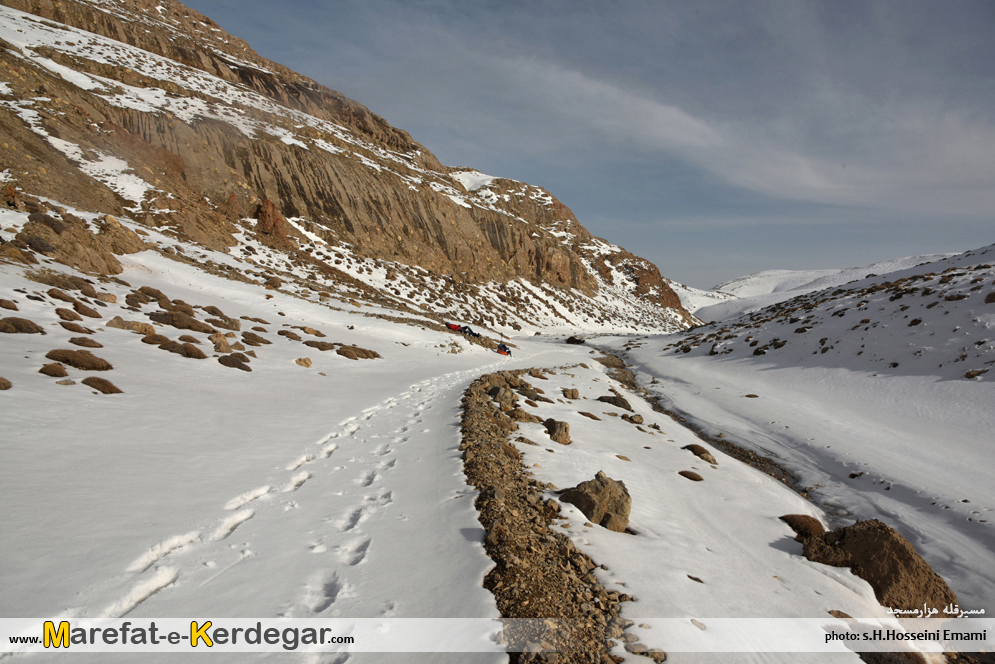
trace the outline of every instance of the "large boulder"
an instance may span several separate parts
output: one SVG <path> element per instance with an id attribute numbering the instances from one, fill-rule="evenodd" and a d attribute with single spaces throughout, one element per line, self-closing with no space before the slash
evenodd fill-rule
<path id="1" fill-rule="evenodd" d="M 958 601 L 955 594 L 918 554 L 910 543 L 896 531 L 878 520 L 868 520 L 822 534 L 805 538 L 803 552 L 807 559 L 838 567 L 849 567 L 852 572 L 870 584 L 879 602 L 884 606 L 896 609 L 910 609 L 924 606 L 939 610 Z"/>
<path id="2" fill-rule="evenodd" d="M 599 471 L 593 480 L 583 482 L 561 494 L 561 500 L 572 504 L 579 508 L 590 521 L 615 532 L 624 532 L 628 524 L 632 500 L 623 482 L 608 477 L 603 471 Z"/>
<path id="3" fill-rule="evenodd" d="M 571 442 L 569 424 L 563 421 L 559 421 L 549 418 L 543 422 L 551 439 L 555 442 L 564 445 L 569 445 Z"/>

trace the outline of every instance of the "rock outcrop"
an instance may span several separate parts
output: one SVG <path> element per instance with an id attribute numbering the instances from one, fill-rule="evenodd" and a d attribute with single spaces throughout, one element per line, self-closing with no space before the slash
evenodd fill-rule
<path id="1" fill-rule="evenodd" d="M 812 535 L 804 539 L 804 554 L 807 559 L 837 567 L 848 567 L 855 574 L 869 583 L 874 590 L 876 598 L 883 606 L 905 610 L 923 607 L 934 608 L 938 611 L 949 605 L 958 603 L 956 595 L 919 555 L 910 543 L 895 530 L 875 519 L 840 528 L 820 535 Z"/>

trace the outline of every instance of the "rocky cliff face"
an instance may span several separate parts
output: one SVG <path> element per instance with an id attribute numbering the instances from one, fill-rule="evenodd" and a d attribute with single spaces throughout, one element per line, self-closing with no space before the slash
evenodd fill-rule
<path id="1" fill-rule="evenodd" d="M 250 278 L 284 277 L 300 290 L 330 292 L 494 326 L 679 329 L 694 322 L 654 265 L 591 235 L 565 206 L 540 187 L 445 166 L 409 136 L 355 102 L 259 55 L 201 14 L 171 0 L 0 0 L 0 122 L 4 135 L 0 164 L 11 205 L 20 191 L 81 210 L 111 214 L 164 236 L 240 257 Z M 245 244 L 247 238 L 260 242 L 267 256 Z"/>

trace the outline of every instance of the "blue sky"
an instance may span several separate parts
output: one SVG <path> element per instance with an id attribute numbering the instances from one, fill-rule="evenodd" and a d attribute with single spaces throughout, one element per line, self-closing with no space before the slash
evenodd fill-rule
<path id="1" fill-rule="evenodd" d="M 255 0 L 188 0 L 188 5 L 208 15 L 260 53 L 358 101 L 409 133 L 446 163 L 546 186 L 594 233 L 656 262 L 665 276 L 702 288 L 758 270 L 848 267 L 903 255 L 966 250 L 995 241 L 995 2 L 880 2 L 866 1 L 670 2 L 502 1 L 286 0 L 276 5 Z"/>

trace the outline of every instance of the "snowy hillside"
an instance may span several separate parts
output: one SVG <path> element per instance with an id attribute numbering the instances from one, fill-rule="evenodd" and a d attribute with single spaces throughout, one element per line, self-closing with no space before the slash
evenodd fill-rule
<path id="1" fill-rule="evenodd" d="M 884 274 L 949 257 L 953 254 L 931 254 L 886 260 L 861 267 L 841 269 L 809 270 L 767 270 L 733 280 L 716 286 L 710 291 L 703 291 L 705 295 L 713 294 L 718 303 L 700 297 L 692 302 L 698 305 L 692 311 L 698 317 L 706 321 L 724 320 L 742 313 L 774 304 L 806 293 L 839 286 L 874 275 Z"/>
<path id="2" fill-rule="evenodd" d="M 990 562 L 995 544 L 995 494 L 992 490 L 990 462 L 995 431 L 991 370 L 995 357 L 995 247 L 987 247 L 919 266 L 856 281 L 836 289 L 817 291 L 680 335 L 600 342 L 626 352 L 642 381 L 661 399 L 711 435 L 722 435 L 779 462 L 797 477 L 814 504 L 826 510 L 832 523 L 881 517 L 907 536 L 956 591 L 962 604 L 985 609 L 995 602 L 995 571 Z"/>

